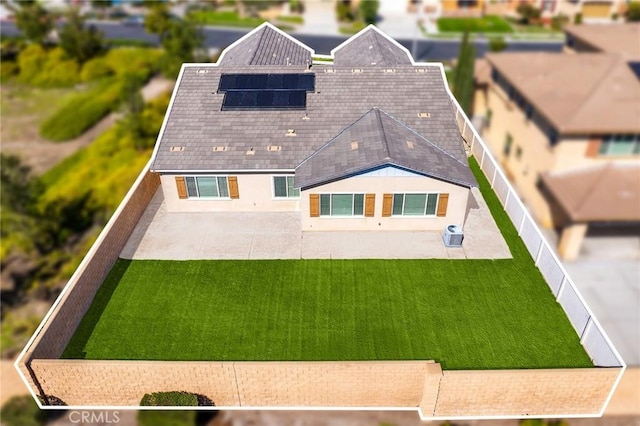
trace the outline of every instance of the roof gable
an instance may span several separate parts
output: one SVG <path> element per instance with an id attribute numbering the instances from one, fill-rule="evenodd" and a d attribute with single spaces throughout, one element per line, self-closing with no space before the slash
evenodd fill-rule
<path id="1" fill-rule="evenodd" d="M 451 155 L 381 109 L 373 108 L 336 136 L 321 148 L 302 162 L 295 170 L 295 185 L 304 188 L 315 186 L 334 181 L 386 166 L 393 166 L 427 176 L 468 187 L 477 185 L 469 166 Z"/>
<path id="2" fill-rule="evenodd" d="M 284 65 L 300 65 L 307 66 L 312 63 L 313 50 L 269 23 L 265 23 L 252 31 L 225 50 L 219 62 L 219 66 L 236 66 L 261 65 L 265 66 Z"/>
<path id="3" fill-rule="evenodd" d="M 395 41 L 389 38 L 374 26 L 370 25 L 360 32 L 350 38 L 332 51 L 335 66 L 381 66 L 412 65 L 412 61 L 411 57 L 406 49 Z"/>

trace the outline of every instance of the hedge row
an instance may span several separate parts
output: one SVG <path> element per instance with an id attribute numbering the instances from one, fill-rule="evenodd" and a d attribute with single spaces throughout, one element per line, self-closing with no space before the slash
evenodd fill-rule
<path id="1" fill-rule="evenodd" d="M 89 90 L 72 96 L 61 108 L 43 122 L 40 127 L 40 136 L 55 142 L 70 140 L 82 134 L 117 107 L 121 98 L 122 82 L 116 81 L 105 81 Z"/>

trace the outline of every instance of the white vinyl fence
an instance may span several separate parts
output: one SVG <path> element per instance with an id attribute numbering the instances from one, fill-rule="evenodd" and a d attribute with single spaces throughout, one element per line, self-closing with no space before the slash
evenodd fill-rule
<path id="1" fill-rule="evenodd" d="M 559 303 L 563 308 L 587 352 L 597 367 L 620 367 L 625 364 L 580 294 L 561 263 L 543 236 L 539 228 L 530 215 L 486 145 L 464 113 L 455 98 L 451 96 L 453 104 L 456 108 L 456 119 L 463 137 L 499 199 L 535 262 Z"/>

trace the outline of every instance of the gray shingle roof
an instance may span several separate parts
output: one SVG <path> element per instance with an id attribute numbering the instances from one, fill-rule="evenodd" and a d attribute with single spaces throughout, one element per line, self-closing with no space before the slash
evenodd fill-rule
<path id="1" fill-rule="evenodd" d="M 384 36 L 374 26 L 369 26 L 365 30 L 348 40 L 348 42 L 340 46 L 333 51 L 335 66 L 381 66 L 412 65 L 410 56 L 407 51 Z"/>
<path id="2" fill-rule="evenodd" d="M 222 57 L 219 65 L 226 67 L 257 65 L 265 65 L 269 66 L 280 65 L 309 65 L 312 61 L 312 49 L 306 47 L 300 43 L 293 40 L 286 34 L 275 29 L 268 25 L 263 24 L 233 46 L 225 51 Z"/>
<path id="3" fill-rule="evenodd" d="M 415 131 L 380 109 L 373 108 L 300 164 L 295 172 L 295 186 L 304 189 L 358 174 L 387 165 L 400 167 L 421 174 L 468 187 L 478 186 L 467 164 L 453 157 Z"/>
<path id="4" fill-rule="evenodd" d="M 342 67 L 331 65 L 313 65 L 310 70 L 307 65 L 263 66 L 239 65 L 231 66 L 225 53 L 223 60 L 225 67 L 212 64 L 185 66 L 179 81 L 152 159 L 152 170 L 158 172 L 215 172 L 270 171 L 293 172 L 300 163 L 373 108 L 381 109 L 463 164 L 467 162 L 451 99 L 439 65 L 395 65 L 392 71 L 363 64 L 355 73 L 353 67 Z M 315 92 L 307 93 L 306 110 L 275 110 L 221 111 L 224 93 L 216 93 L 222 73 L 315 73 Z M 232 47 L 231 51 L 252 39 L 248 37 Z M 295 135 L 287 136 L 288 129 L 295 130 Z M 426 119 L 419 113 L 430 113 Z M 268 149 L 272 146 L 279 147 L 273 151 Z M 172 146 L 185 149 L 172 150 Z"/>

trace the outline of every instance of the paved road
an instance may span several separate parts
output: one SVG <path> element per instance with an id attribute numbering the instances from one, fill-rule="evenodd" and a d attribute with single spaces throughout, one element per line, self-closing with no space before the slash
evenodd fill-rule
<path id="1" fill-rule="evenodd" d="M 416 51 L 411 53 L 419 60 L 431 60 L 438 61 L 447 60 L 457 57 L 460 42 L 456 40 L 418 40 Z M 158 44 L 158 37 L 147 33 L 142 26 L 125 26 L 118 23 L 95 22 L 95 26 L 104 32 L 106 39 L 131 39 L 142 40 Z M 236 29 L 207 27 L 203 29 L 205 40 L 205 46 L 212 48 L 224 48 L 248 32 L 250 29 Z M 348 37 L 301 34 L 295 34 L 295 37 L 312 48 L 319 54 L 329 54 L 331 50 L 344 41 Z M 508 51 L 544 51 L 559 52 L 562 48 L 562 42 L 555 41 L 549 42 L 533 42 L 519 41 L 509 43 Z M 3 22 L 0 28 L 0 34 L 6 36 L 16 35 L 20 33 L 12 22 Z M 488 49 L 486 40 L 477 40 L 475 43 L 477 56 L 482 58 Z M 400 39 L 400 43 L 411 50 L 413 41 Z"/>

